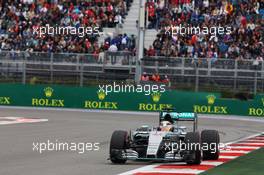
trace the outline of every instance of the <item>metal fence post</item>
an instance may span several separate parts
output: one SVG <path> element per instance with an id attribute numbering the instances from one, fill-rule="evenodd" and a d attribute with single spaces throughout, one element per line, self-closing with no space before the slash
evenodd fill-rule
<path id="1" fill-rule="evenodd" d="M 51 73 L 50 71 L 51 75 L 50 73 L 50 80 L 52 84 L 54 79 L 53 67 L 54 57 L 53 53 L 51 53 L 50 62 L 50 69 Z"/>
<path id="2" fill-rule="evenodd" d="M 185 71 L 184 67 L 185 63 L 184 60 L 185 62 L 184 58 L 181 57 L 181 74 L 183 77 L 184 74 L 184 69 Z"/>
<path id="3" fill-rule="evenodd" d="M 199 64 L 197 61 L 195 64 L 195 76 L 196 74 L 195 83 L 195 92 L 198 92 L 199 90 Z"/>
<path id="4" fill-rule="evenodd" d="M 257 65 L 255 65 L 254 69 L 255 67 L 254 80 L 254 95 L 258 94 L 257 93 Z"/>
<path id="5" fill-rule="evenodd" d="M 255 69 L 254 76 L 254 95 L 258 94 L 257 93 L 257 70 L 259 63 L 256 59 L 254 62 L 253 60 L 254 71 Z"/>
<path id="6" fill-rule="evenodd" d="M 211 77 L 211 73 L 212 63 L 211 61 L 208 61 L 208 70 L 207 74 L 209 78 Z"/>
<path id="7" fill-rule="evenodd" d="M 235 60 L 235 66 L 234 79 L 234 90 L 233 88 L 234 92 L 237 90 L 237 78 L 238 64 L 238 60 Z"/>
<path id="8" fill-rule="evenodd" d="M 23 59 L 24 57 L 23 62 L 23 71 L 22 74 L 23 72 L 22 79 L 22 84 L 26 84 L 26 64 L 27 58 L 25 53 L 24 55 Z"/>
<path id="9" fill-rule="evenodd" d="M 262 84 L 261 82 L 262 86 L 262 92 L 263 90 L 264 86 L 263 88 L 264 80 L 263 82 L 264 72 L 264 61 L 262 61 L 261 64 L 261 80 Z"/>
<path id="10" fill-rule="evenodd" d="M 254 83 L 254 95 L 258 94 L 257 93 L 257 70 L 255 70 L 255 74 Z"/>
<path id="11" fill-rule="evenodd" d="M 207 69 L 207 82 L 209 86 L 212 80 L 211 77 L 211 72 L 212 64 L 211 59 L 209 62 L 208 60 Z"/>
<path id="12" fill-rule="evenodd" d="M 79 56 L 78 58 L 78 62 L 79 66 L 77 66 L 81 69 L 79 69 L 80 73 L 80 87 L 83 87 L 83 61 L 79 59 L 81 58 Z"/>

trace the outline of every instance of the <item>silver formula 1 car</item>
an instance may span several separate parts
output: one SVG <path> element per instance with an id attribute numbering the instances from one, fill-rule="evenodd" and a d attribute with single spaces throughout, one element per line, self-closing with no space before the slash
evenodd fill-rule
<path id="1" fill-rule="evenodd" d="M 219 145 L 220 139 L 218 131 L 214 130 L 203 130 L 200 134 L 197 130 L 198 117 L 196 113 L 179 113 L 172 109 L 167 109 L 160 112 L 159 119 L 159 127 L 141 126 L 135 130 L 131 130 L 130 132 L 119 130 L 113 132 L 110 143 L 110 159 L 113 163 L 122 164 L 129 160 L 139 160 L 162 161 L 184 161 L 188 164 L 200 164 L 202 160 L 217 160 L 219 156 Z M 187 132 L 186 126 L 181 126 L 180 121 L 189 121 L 194 123 L 191 132 Z"/>

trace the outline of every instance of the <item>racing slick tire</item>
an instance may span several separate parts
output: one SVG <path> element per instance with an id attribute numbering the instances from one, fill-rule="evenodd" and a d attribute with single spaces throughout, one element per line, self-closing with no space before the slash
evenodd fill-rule
<path id="1" fill-rule="evenodd" d="M 201 136 L 202 144 L 204 147 L 206 144 L 206 148 L 208 148 L 209 149 L 203 150 L 203 160 L 217 160 L 219 157 L 220 152 L 219 149 L 219 145 L 220 139 L 219 132 L 215 130 L 204 130 L 201 132 Z"/>
<path id="2" fill-rule="evenodd" d="M 128 146 L 128 132 L 126 131 L 118 130 L 113 132 L 110 143 L 110 159 L 112 163 L 119 164 L 124 164 L 127 160 L 122 157 L 122 154 Z"/>
<path id="3" fill-rule="evenodd" d="M 186 145 L 186 152 L 187 152 L 184 156 L 184 158 L 185 162 L 189 165 L 199 165 L 201 162 L 202 157 L 201 154 L 201 140 L 200 133 L 198 132 L 188 132 L 185 137 L 184 141 Z"/>

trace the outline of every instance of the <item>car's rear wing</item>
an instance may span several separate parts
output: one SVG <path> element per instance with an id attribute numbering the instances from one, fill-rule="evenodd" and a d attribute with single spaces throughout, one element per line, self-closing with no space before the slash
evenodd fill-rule
<path id="1" fill-rule="evenodd" d="M 171 118 L 171 119 L 173 122 L 178 121 L 193 121 L 194 123 L 194 133 L 197 129 L 198 118 L 197 113 L 187 112 L 176 112 L 172 110 L 164 110 L 166 111 L 161 111 L 160 114 L 159 118 L 160 118 L 159 120 L 160 122 L 164 120 L 167 120 L 168 114 Z"/>

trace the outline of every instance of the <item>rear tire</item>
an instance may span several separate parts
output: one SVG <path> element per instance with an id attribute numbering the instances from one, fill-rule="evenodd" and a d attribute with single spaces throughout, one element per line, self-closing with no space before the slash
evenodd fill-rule
<path id="1" fill-rule="evenodd" d="M 217 160 L 219 157 L 220 152 L 219 149 L 219 145 L 220 139 L 219 132 L 215 130 L 203 130 L 201 133 L 201 137 L 203 145 L 206 144 L 206 148 L 208 148 L 208 150 L 203 150 L 203 160 Z"/>
<path id="2" fill-rule="evenodd" d="M 126 131 L 117 130 L 119 131 L 114 131 L 111 138 L 110 145 L 110 159 L 112 163 L 119 164 L 124 164 L 127 160 L 122 157 L 122 154 L 128 146 L 128 132 Z"/>
<path id="3" fill-rule="evenodd" d="M 202 157 L 201 154 L 201 140 L 200 133 L 198 132 L 188 132 L 185 137 L 184 141 L 186 145 L 187 149 L 185 150 L 188 152 L 187 155 L 184 156 L 185 162 L 189 165 L 199 165 L 201 162 Z"/>

